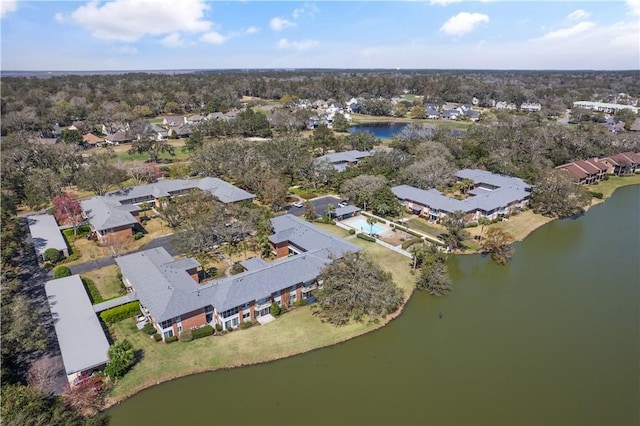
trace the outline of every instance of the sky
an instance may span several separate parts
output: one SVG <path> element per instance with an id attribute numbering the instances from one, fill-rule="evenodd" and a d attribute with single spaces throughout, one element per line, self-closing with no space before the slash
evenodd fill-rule
<path id="1" fill-rule="evenodd" d="M 576 1 L 425 0 L 421 1 L 250 1 L 160 0 L 54 1 L 0 0 L 1 70 L 55 70 L 78 71 L 109 70 L 357 68 L 413 69 L 640 70 L 640 0 Z"/>

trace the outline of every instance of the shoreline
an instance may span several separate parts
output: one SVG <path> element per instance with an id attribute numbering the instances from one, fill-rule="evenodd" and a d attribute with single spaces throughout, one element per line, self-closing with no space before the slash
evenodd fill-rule
<path id="1" fill-rule="evenodd" d="M 415 292 L 415 286 L 408 291 L 402 288 L 406 295 L 400 307 L 394 312 L 372 325 L 366 324 L 364 329 L 334 341 L 328 342 L 308 349 L 296 350 L 277 355 L 270 356 L 251 362 L 230 363 L 222 366 L 210 368 L 198 368 L 167 376 L 161 380 L 149 381 L 122 395 L 115 397 L 107 396 L 102 411 L 106 411 L 110 408 L 149 388 L 180 378 L 198 374 L 268 363 L 315 351 L 346 342 L 363 335 L 380 329 L 403 314 L 405 307 Z M 625 186 L 640 185 L 640 174 L 628 177 L 617 177 L 615 182 L 609 186 L 602 199 L 593 199 L 591 204 L 585 208 L 584 214 L 592 207 L 606 201 L 617 189 Z M 526 233 L 519 235 L 516 241 L 522 241 L 535 230 L 558 218 L 547 218 L 543 216 L 535 215 L 547 220 L 536 222 L 536 226 L 528 227 Z M 479 250 L 452 253 L 456 255 L 479 254 Z M 309 306 L 298 308 L 286 315 L 295 315 L 297 310 L 301 309 L 310 310 Z M 240 334 L 249 330 L 235 332 Z M 595 187 L 588 187 L 590 191 Z M 213 336 L 208 338 L 218 339 Z"/>

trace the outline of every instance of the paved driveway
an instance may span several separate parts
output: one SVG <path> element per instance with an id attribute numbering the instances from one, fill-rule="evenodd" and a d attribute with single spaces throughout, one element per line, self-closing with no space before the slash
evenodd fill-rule
<path id="1" fill-rule="evenodd" d="M 318 217 L 320 217 L 324 215 L 328 206 L 332 204 L 334 208 L 337 208 L 339 202 L 343 200 L 335 196 L 325 196 L 310 200 Z M 296 216 L 303 216 L 305 212 L 305 207 L 297 207 L 290 205 L 285 207 L 285 211 Z"/>

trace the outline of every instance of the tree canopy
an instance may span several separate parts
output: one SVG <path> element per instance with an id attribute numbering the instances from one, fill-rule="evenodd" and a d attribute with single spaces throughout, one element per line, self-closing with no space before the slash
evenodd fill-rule
<path id="1" fill-rule="evenodd" d="M 395 311 L 401 305 L 403 298 L 402 292 L 395 284 L 390 273 L 384 271 L 374 262 L 363 253 L 348 253 L 341 259 L 337 260 L 322 271 L 318 278 L 319 282 L 322 282 L 322 289 L 319 293 L 316 314 L 320 316 L 323 320 L 336 325 L 343 325 L 352 320 L 357 321 L 375 321 Z"/>
<path id="2" fill-rule="evenodd" d="M 584 186 L 577 184 L 567 171 L 556 169 L 551 169 L 544 174 L 540 180 L 535 186 L 531 194 L 530 205 L 534 212 L 547 216 L 563 218 L 578 214 L 583 212 L 586 206 L 590 204 L 592 197 Z"/>

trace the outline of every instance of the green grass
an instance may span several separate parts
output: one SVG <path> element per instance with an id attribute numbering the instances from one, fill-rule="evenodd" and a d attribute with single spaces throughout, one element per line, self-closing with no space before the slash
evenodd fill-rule
<path id="1" fill-rule="evenodd" d="M 445 229 L 428 223 L 424 219 L 420 218 L 414 218 L 406 222 L 407 227 L 410 229 L 416 230 L 431 236 L 438 238 L 441 233 L 445 232 Z"/>
<path id="2" fill-rule="evenodd" d="M 282 358 L 344 341 L 381 327 L 390 317 L 376 324 L 354 323 L 339 327 L 324 323 L 311 313 L 309 306 L 291 310 L 267 325 L 255 326 L 245 330 L 237 330 L 226 335 L 208 337 L 185 343 L 179 342 L 170 344 L 156 343 L 144 333 L 138 330 L 132 320 L 124 320 L 109 327 L 114 338 L 119 341 L 126 339 L 130 341 L 135 349 L 143 351 L 143 357 L 122 380 L 117 383 L 110 394 L 109 404 L 119 401 L 145 388 L 180 376 L 222 368 L 234 367 L 269 361 Z M 414 287 L 414 278 L 409 268 L 410 260 L 377 244 L 353 239 L 353 242 L 362 247 L 384 269 L 392 273 L 394 280 L 402 289 L 408 298 Z"/>
<path id="3" fill-rule="evenodd" d="M 314 222 L 313 224 L 317 227 L 324 230 L 336 235 L 340 237 L 347 237 L 351 235 L 348 231 L 335 225 L 321 223 L 319 222 Z"/>
<path id="4" fill-rule="evenodd" d="M 106 300 L 120 296 L 120 292 L 124 289 L 118 276 L 119 270 L 118 265 L 111 265 L 106 267 L 101 268 L 90 271 L 81 275 L 83 277 L 89 278 L 94 284 L 96 289 L 105 301 Z"/>
<path id="5" fill-rule="evenodd" d="M 590 191 L 603 193 L 605 199 L 611 196 L 616 189 L 623 186 L 631 185 L 636 184 L 640 184 L 640 174 L 637 174 L 629 176 L 609 176 L 609 179 L 601 182 L 595 185 L 590 185 L 586 187 Z"/>

